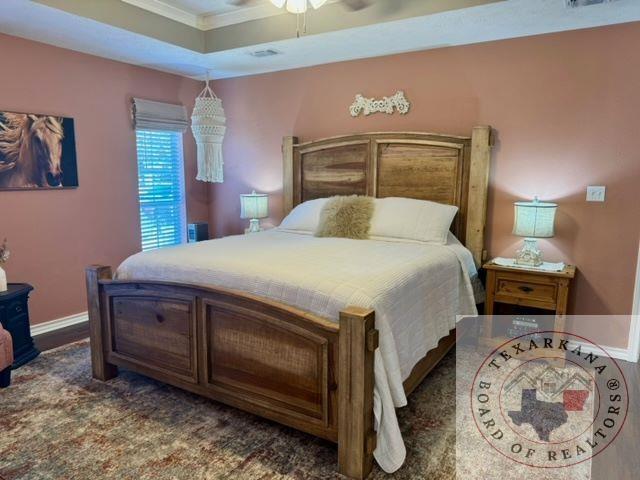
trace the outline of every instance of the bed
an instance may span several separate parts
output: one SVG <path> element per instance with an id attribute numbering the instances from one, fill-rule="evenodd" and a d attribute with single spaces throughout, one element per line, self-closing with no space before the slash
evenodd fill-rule
<path id="1" fill-rule="evenodd" d="M 406 398 L 455 343 L 455 314 L 475 311 L 471 278 L 483 256 L 491 129 L 477 126 L 470 137 L 417 133 L 378 133 L 344 136 L 304 143 L 286 136 L 283 143 L 285 213 L 304 201 L 340 194 L 358 194 L 376 197 L 402 197 L 429 200 L 459 206 L 448 244 L 427 246 L 371 240 L 328 239 L 277 230 L 135 255 L 122 263 L 114 279 L 110 267 L 93 265 L 86 270 L 93 376 L 105 381 L 116 376 L 118 365 L 338 443 L 338 471 L 352 478 L 365 478 L 372 468 L 374 455 L 385 471 L 394 471 L 403 463 L 404 453 L 393 407 L 402 405 Z M 412 308 L 422 305 L 429 312 L 424 322 L 412 322 Z"/>

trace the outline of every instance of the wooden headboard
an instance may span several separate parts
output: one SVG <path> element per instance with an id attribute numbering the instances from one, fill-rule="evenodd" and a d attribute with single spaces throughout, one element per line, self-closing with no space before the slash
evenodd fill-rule
<path id="1" fill-rule="evenodd" d="M 391 132 L 348 135 L 301 143 L 294 137 L 285 137 L 283 143 L 284 177 L 284 209 L 286 214 L 295 206 L 304 201 L 328 196 L 357 194 L 378 197 L 402 197 L 427 200 L 458 206 L 459 212 L 452 226 L 452 231 L 472 253 L 478 266 L 484 258 L 484 236 L 491 141 L 491 128 L 487 126 L 474 127 L 471 137 L 466 137 L 426 133 L 407 133 Z"/>

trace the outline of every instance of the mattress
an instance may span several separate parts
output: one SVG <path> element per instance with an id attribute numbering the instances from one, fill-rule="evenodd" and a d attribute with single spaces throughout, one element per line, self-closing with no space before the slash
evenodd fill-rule
<path id="1" fill-rule="evenodd" d="M 337 322 L 341 310 L 350 305 L 374 309 L 376 313 L 376 326 L 380 334 L 380 346 L 375 355 L 374 411 L 378 441 L 374 456 L 383 470 L 393 472 L 403 464 L 406 452 L 394 410 L 407 404 L 403 383 L 417 362 L 454 328 L 457 315 L 476 315 L 477 274 L 471 253 L 451 234 L 446 245 L 377 240 L 355 240 L 339 238 L 319 238 L 309 235 L 274 229 L 258 233 L 237 236 L 144 252 L 128 257 L 117 270 L 115 278 L 174 282 L 235 289 L 271 299 L 305 310 Z"/>

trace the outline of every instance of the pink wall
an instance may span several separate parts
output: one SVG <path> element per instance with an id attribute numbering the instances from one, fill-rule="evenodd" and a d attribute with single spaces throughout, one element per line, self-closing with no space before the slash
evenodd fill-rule
<path id="1" fill-rule="evenodd" d="M 549 260 L 562 260 L 576 264 L 579 270 L 571 300 L 570 312 L 578 314 L 630 314 L 640 231 L 639 193 L 640 161 L 638 150 L 640 98 L 640 57 L 631 46 L 640 44 L 640 22 L 623 25 L 376 58 L 215 82 L 216 92 L 223 100 L 229 123 L 225 143 L 225 184 L 211 186 L 210 221 L 217 236 L 241 231 L 245 224 L 240 220 L 238 194 L 255 190 L 271 192 L 272 224 L 282 219 L 281 182 L 281 136 L 294 134 L 307 141 L 333 135 L 370 131 L 430 131 L 467 135 L 474 125 L 489 124 L 497 130 L 497 143 L 493 154 L 487 231 L 489 255 L 513 256 L 520 239 L 511 235 L 513 200 L 538 197 L 560 203 L 556 237 L 542 243 Z M 409 115 L 376 115 L 351 119 L 347 109 L 357 92 L 370 96 L 388 95 L 402 88 L 413 105 Z M 624 318 L 602 330 L 598 340 L 606 345 L 626 347 L 628 327 Z M 607 185 L 607 198 L 604 204 L 585 203 L 586 185 Z"/>
<path id="2" fill-rule="evenodd" d="M 409 130 L 467 134 L 475 124 L 491 124 L 499 134 L 493 157 L 488 224 L 489 255 L 512 255 L 519 239 L 511 235 L 513 200 L 535 196 L 560 203 L 556 237 L 543 242 L 548 259 L 574 262 L 580 270 L 571 299 L 571 313 L 620 314 L 630 313 L 640 226 L 638 183 L 640 164 L 637 151 L 640 69 L 640 59 L 629 46 L 640 43 L 640 23 L 376 58 L 216 82 L 215 89 L 224 101 L 229 126 L 225 146 L 225 184 L 209 187 L 199 182 L 187 180 L 188 219 L 209 220 L 216 235 L 240 232 L 245 225 L 239 218 L 239 194 L 252 190 L 272 192 L 272 224 L 282 219 L 280 142 L 283 135 L 296 135 L 306 140 L 347 133 L 387 130 Z M 31 307 L 34 324 L 86 310 L 82 269 L 89 263 L 117 264 L 139 249 L 135 140 L 129 121 L 130 96 L 191 105 L 200 85 L 190 80 L 0 34 L 0 56 L 14 74 L 0 74 L 0 109 L 48 113 L 75 117 L 80 187 L 74 191 L 0 192 L 0 236 L 8 236 L 14 254 L 6 268 L 11 281 L 25 281 L 35 285 Z M 346 110 L 356 93 L 379 96 L 404 89 L 413 106 L 408 116 L 377 115 L 352 119 Z M 601 330 L 600 343 L 625 348 L 628 328 L 622 317 Z M 607 185 L 607 202 L 592 205 L 583 201 L 587 184 Z M 191 135 L 185 135 L 186 179 L 195 178 L 195 148 Z"/>
<path id="3" fill-rule="evenodd" d="M 28 282 L 35 286 L 30 305 L 32 324 L 86 311 L 83 268 L 93 262 L 116 266 L 129 255 L 140 250 L 135 135 L 130 122 L 130 98 L 134 96 L 187 105 L 190 109 L 200 83 L 179 77 L 0 34 L 0 57 L 4 66 L 0 75 L 0 110 L 55 114 L 74 118 L 80 187 L 76 190 L 0 192 L 0 237 L 8 237 L 12 256 L 5 269 L 11 282 Z M 187 206 L 189 220 L 206 220 L 208 213 L 208 194 L 206 186 L 199 182 L 187 181 Z M 189 132 L 184 138 L 186 179 L 195 178 L 195 144 Z"/>

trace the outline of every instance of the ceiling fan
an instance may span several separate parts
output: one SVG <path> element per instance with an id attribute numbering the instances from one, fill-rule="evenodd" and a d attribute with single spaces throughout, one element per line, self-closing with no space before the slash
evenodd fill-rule
<path id="1" fill-rule="evenodd" d="M 315 9 L 320 8 L 328 0 L 270 0 L 270 2 L 279 8 L 285 7 L 290 13 L 301 14 L 306 12 L 309 4 Z M 372 1 L 370 0 L 340 0 L 340 2 L 348 9 L 352 11 L 358 11 L 366 8 L 371 5 Z M 252 0 L 227 0 L 228 5 L 241 6 L 252 3 Z"/>

